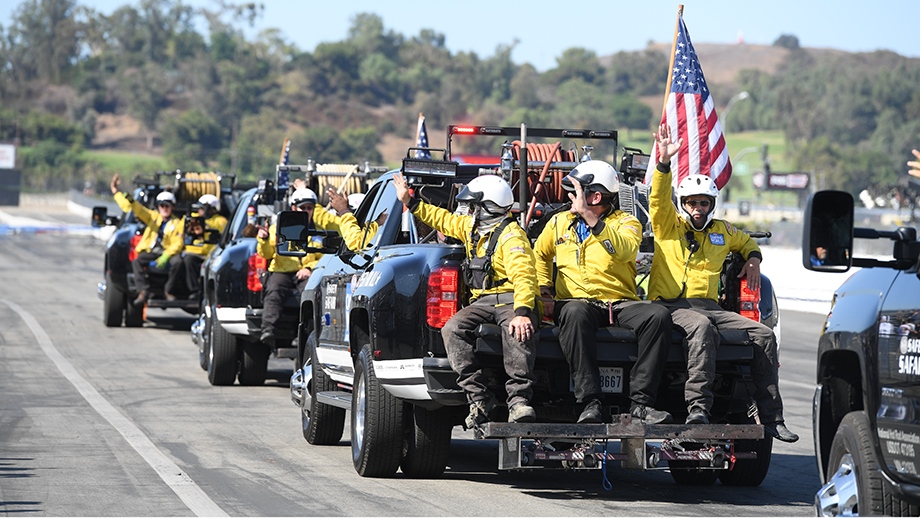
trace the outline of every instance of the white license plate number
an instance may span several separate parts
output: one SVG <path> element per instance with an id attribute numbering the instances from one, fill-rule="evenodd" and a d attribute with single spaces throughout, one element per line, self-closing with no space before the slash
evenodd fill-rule
<path id="1" fill-rule="evenodd" d="M 623 393 L 623 368 L 619 367 L 600 367 L 600 379 L 601 389 L 603 393 Z"/>

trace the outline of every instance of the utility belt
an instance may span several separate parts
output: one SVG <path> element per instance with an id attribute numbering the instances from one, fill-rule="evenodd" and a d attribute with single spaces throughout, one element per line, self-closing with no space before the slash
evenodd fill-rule
<path id="1" fill-rule="evenodd" d="M 614 311 L 619 304 L 627 300 L 609 300 L 611 301 L 581 298 L 570 298 L 568 299 L 558 299 L 554 302 L 573 302 L 580 301 L 604 311 L 608 312 L 608 321 L 610 325 L 618 325 L 614 315 Z"/>
<path id="2" fill-rule="evenodd" d="M 512 291 L 499 293 L 479 295 L 479 297 L 471 301 L 471 305 L 497 306 L 500 305 L 510 305 L 514 303 L 514 292 Z"/>

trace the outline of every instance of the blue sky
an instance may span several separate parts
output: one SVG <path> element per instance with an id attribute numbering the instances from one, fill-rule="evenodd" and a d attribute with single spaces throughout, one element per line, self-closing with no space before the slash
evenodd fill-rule
<path id="1" fill-rule="evenodd" d="M 531 0 L 523 2 L 473 0 L 442 1 L 356 0 L 258 0 L 265 5 L 264 15 L 247 34 L 251 35 L 265 28 L 278 28 L 302 50 L 312 51 L 319 42 L 344 40 L 352 15 L 362 12 L 372 12 L 381 16 L 386 27 L 406 36 L 417 35 L 421 29 L 430 28 L 446 35 L 446 46 L 453 52 L 474 51 L 481 57 L 492 56 L 498 45 L 519 41 L 511 57 L 517 64 L 529 62 L 542 71 L 555 67 L 557 58 L 568 47 L 585 47 L 602 56 L 625 50 L 643 49 L 649 41 L 671 42 L 678 2 L 661 0 L 613 0 L 578 2 Z M 920 2 L 913 0 L 878 0 L 870 3 L 844 0 L 833 3 L 802 0 L 777 0 L 758 2 L 719 0 L 685 0 L 685 20 L 694 43 L 736 43 L 741 36 L 746 43 L 770 45 L 780 34 L 795 34 L 803 46 L 835 48 L 855 52 L 889 49 L 905 56 L 920 57 L 917 33 L 920 22 Z M 124 0 L 76 0 L 107 14 L 129 1 Z M 0 0 L 0 24 L 7 26 L 19 0 Z M 186 5 L 214 7 L 214 0 L 185 0 Z"/>

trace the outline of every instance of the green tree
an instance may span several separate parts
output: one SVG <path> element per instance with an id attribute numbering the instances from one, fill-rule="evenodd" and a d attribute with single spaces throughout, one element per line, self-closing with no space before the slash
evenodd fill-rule
<path id="1" fill-rule="evenodd" d="M 166 105 L 166 93 L 167 85 L 163 69 L 155 63 L 148 63 L 142 67 L 126 71 L 123 77 L 122 86 L 129 104 L 128 112 L 141 123 L 146 131 L 147 141 L 147 149 L 153 149 L 153 138 L 160 112 Z"/>
<path id="2" fill-rule="evenodd" d="M 177 117 L 167 120 L 162 131 L 162 139 L 165 157 L 179 168 L 186 169 L 195 169 L 201 166 L 208 167 L 211 162 L 217 159 L 219 153 L 226 145 L 226 130 L 200 109 L 194 108 Z"/>

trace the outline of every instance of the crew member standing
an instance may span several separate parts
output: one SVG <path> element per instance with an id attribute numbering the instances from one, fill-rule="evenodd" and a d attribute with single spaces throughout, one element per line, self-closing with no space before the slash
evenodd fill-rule
<path id="1" fill-rule="evenodd" d="M 482 323 L 498 324 L 502 330 L 504 367 L 509 378 L 505 385 L 510 422 L 533 422 L 536 418 L 535 410 L 530 406 L 534 378 L 533 371 L 539 314 L 535 304 L 538 291 L 534 270 L 534 256 L 526 234 L 510 215 L 513 198 L 510 186 L 503 178 L 491 175 L 480 176 L 471 181 L 455 198 L 460 202 L 470 203 L 472 215 L 458 215 L 411 197 L 406 180 L 398 173 L 393 180 L 398 197 L 421 222 L 463 242 L 467 258 L 463 264 L 463 273 L 472 295 L 471 304 L 458 311 L 441 330 L 451 367 L 458 375 L 458 385 L 466 391 L 471 412 L 464 422 L 469 429 L 490 420 L 489 414 L 496 404 L 495 398 L 487 386 L 487 379 L 474 352 L 475 339 L 474 330 Z"/>
<path id="2" fill-rule="evenodd" d="M 135 284 L 138 294 L 133 303 L 138 306 L 145 304 L 149 296 L 149 281 L 147 277 L 147 269 L 152 262 L 160 269 L 170 266 L 166 287 L 167 293 L 178 277 L 179 269 L 171 267 L 170 260 L 181 252 L 183 244 L 181 221 L 172 215 L 176 199 L 170 191 L 163 191 L 156 196 L 157 210 L 148 209 L 134 199 L 130 193 L 123 193 L 118 190 L 120 183 L 119 175 L 115 174 L 110 185 L 115 201 L 124 212 L 133 211 L 136 217 L 146 225 L 143 236 L 136 246 L 137 258 L 132 262 Z"/>
<path id="3" fill-rule="evenodd" d="M 302 257 L 289 257 L 276 255 L 276 242 L 277 223 L 267 228 L 259 226 L 258 235 L 257 253 L 267 260 L 268 277 L 264 287 L 262 324 L 260 340 L 263 344 L 273 347 L 275 343 L 275 327 L 280 318 L 285 300 L 295 293 L 302 293 L 315 265 L 323 255 L 316 253 L 309 253 Z M 302 188 L 294 191 L 290 197 L 291 210 L 308 212 L 312 220 L 317 197 L 311 189 Z"/>
<path id="4" fill-rule="evenodd" d="M 629 384 L 632 416 L 650 424 L 671 422 L 672 417 L 669 413 L 655 409 L 658 387 L 671 339 L 671 320 L 667 309 L 638 300 L 635 262 L 642 237 L 641 224 L 634 216 L 619 210 L 619 178 L 613 167 L 603 161 L 591 160 L 577 166 L 562 182 L 573 203 L 570 211 L 553 215 L 534 245 L 538 278 L 544 298 L 552 298 L 555 286 L 554 319 L 560 330 L 559 341 L 570 367 L 576 401 L 584 407 L 576 422 L 583 423 L 599 423 L 606 420 L 597 356 L 596 332 L 598 328 L 610 325 L 632 329 L 638 338 L 638 358 L 630 373 Z M 553 282 L 553 258 L 558 272 Z"/>
<path id="5" fill-rule="evenodd" d="M 795 442 L 799 437 L 787 429 L 783 420 L 783 407 L 778 388 L 778 358 L 776 338 L 772 330 L 760 323 L 724 309 L 718 304 L 719 282 L 724 261 L 729 252 L 739 253 L 746 261 L 738 278 L 746 278 L 750 289 L 757 290 L 760 285 L 760 263 L 763 255 L 752 238 L 726 221 L 713 218 L 720 192 L 710 177 L 705 175 L 688 175 L 677 187 L 677 209 L 671 201 L 672 181 L 670 162 L 683 143 L 672 141 L 670 128 L 662 123 L 655 137 L 661 157 L 653 176 L 650 200 L 650 215 L 655 238 L 655 252 L 650 279 L 649 298 L 670 310 L 674 324 L 682 329 L 687 337 L 689 378 L 685 386 L 685 397 L 688 407 L 687 424 L 708 424 L 713 401 L 712 386 L 714 379 L 720 327 L 745 330 L 756 345 L 751 371 L 759 415 L 766 432 L 781 441 Z"/>

